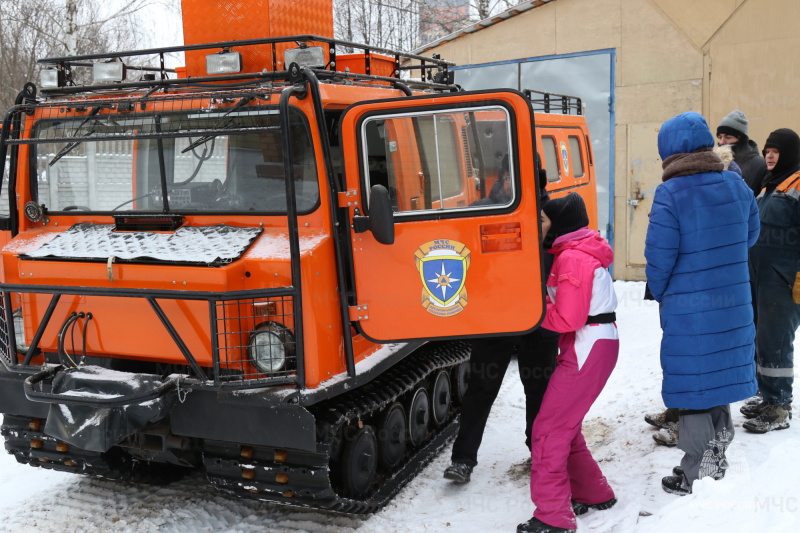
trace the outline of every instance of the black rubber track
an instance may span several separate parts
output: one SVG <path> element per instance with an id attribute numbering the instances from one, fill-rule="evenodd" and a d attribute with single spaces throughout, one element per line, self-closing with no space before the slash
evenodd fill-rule
<path id="1" fill-rule="evenodd" d="M 380 477 L 366 496 L 356 497 L 342 494 L 329 474 L 336 466 L 330 461 L 338 452 L 338 439 L 344 427 L 362 420 L 376 420 L 384 409 L 413 391 L 439 369 L 449 369 L 469 359 L 470 344 L 461 340 L 428 344 L 372 382 L 358 389 L 316 405 L 311 409 L 317 418 L 317 455 L 305 464 L 277 465 L 269 461 L 248 460 L 244 461 L 228 457 L 212 457 L 207 451 L 204 459 L 210 481 L 221 490 L 241 496 L 296 506 L 308 507 L 349 514 L 362 514 L 374 512 L 383 506 L 436 455 L 456 434 L 458 428 L 457 409 L 452 406 L 448 420 L 436 429 L 432 425 L 427 439 L 416 448 L 411 448 L 393 471 Z M 242 480 L 241 469 L 245 466 L 259 472 L 264 472 L 266 481 Z M 284 473 L 292 482 L 285 485 L 276 485 L 273 480 L 276 472 Z"/>
<path id="2" fill-rule="evenodd" d="M 242 446 L 237 443 L 207 443 L 203 461 L 209 481 L 220 490 L 241 497 L 349 514 L 362 514 L 374 512 L 383 506 L 437 454 L 456 434 L 458 427 L 457 407 L 451 406 L 448 420 L 436 429 L 432 423 L 427 438 L 419 446 L 410 448 L 392 472 L 380 474 L 366 495 L 359 497 L 342 494 L 335 476 L 336 464 L 330 459 L 338 453 L 342 431 L 351 424 L 357 424 L 362 420 L 375 420 L 392 403 L 403 399 L 440 369 L 452 369 L 469 358 L 470 343 L 462 341 L 448 341 L 427 344 L 381 376 L 364 386 L 310 407 L 317 420 L 317 453 L 288 451 L 295 459 L 289 463 L 279 463 L 256 456 L 246 461 L 240 457 Z M 63 444 L 43 432 L 44 420 L 39 421 L 42 427 L 32 427 L 30 418 L 5 415 L 1 432 L 5 440 L 5 448 L 22 464 L 125 482 L 160 484 L 174 480 L 188 470 L 170 465 L 138 461 L 115 447 L 107 453 L 91 452 L 70 446 L 64 451 Z M 259 473 L 255 479 L 243 480 L 243 468 Z M 278 474 L 285 475 L 292 483 L 275 482 Z M 263 456 L 275 454 L 270 448 Z"/>

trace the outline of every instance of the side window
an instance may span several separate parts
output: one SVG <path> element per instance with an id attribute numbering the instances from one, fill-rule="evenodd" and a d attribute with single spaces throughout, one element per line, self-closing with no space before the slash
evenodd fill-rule
<path id="1" fill-rule="evenodd" d="M 473 207 L 495 207 L 513 204 L 515 195 L 513 174 L 506 147 L 511 146 L 510 123 L 505 108 L 493 107 L 437 111 L 368 117 L 363 123 L 361 129 L 362 165 L 366 179 L 366 191 L 377 183 L 387 187 L 395 213 L 399 215 L 406 213 L 415 214 L 421 211 L 456 210 Z"/>
<path id="2" fill-rule="evenodd" d="M 570 158 L 570 163 L 573 170 L 573 175 L 576 179 L 584 176 L 584 167 L 582 158 L 582 154 L 578 137 L 574 136 L 569 136 Z"/>
<path id="3" fill-rule="evenodd" d="M 561 166 L 559 161 L 555 138 L 551 136 L 542 136 L 542 148 L 545 158 L 545 166 L 547 173 L 548 182 L 555 182 L 561 180 Z"/>

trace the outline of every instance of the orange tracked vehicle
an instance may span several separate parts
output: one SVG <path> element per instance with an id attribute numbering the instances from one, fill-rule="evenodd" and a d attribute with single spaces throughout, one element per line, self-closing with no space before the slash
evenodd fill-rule
<path id="1" fill-rule="evenodd" d="M 212 2 L 184 0 L 185 46 L 45 59 L 40 88 L 28 83 L 4 118 L 0 147 L 8 214 L 0 222 L 0 405 L 6 449 L 22 464 L 124 480 L 157 480 L 198 468 L 221 490 L 268 501 L 352 513 L 370 512 L 387 502 L 456 432 L 458 405 L 466 386 L 467 337 L 530 331 L 541 322 L 544 304 L 535 151 L 539 149 L 553 197 L 575 189 L 584 195 L 596 221 L 591 146 L 578 98 L 509 90 L 467 92 L 454 85 L 449 62 L 332 39 L 329 2 L 250 2 Z M 169 70 L 166 56 L 184 52 L 187 66 Z M 511 180 L 494 187 L 506 159 Z M 275 36 L 286 29 L 316 34 Z"/>

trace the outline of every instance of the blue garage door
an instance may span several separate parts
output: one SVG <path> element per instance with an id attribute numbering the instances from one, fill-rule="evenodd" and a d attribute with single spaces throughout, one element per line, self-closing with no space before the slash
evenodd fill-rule
<path id="1" fill-rule="evenodd" d="M 613 162 L 614 146 L 614 50 L 602 50 L 585 53 L 522 59 L 503 62 L 455 67 L 455 81 L 467 90 L 474 90 L 507 87 L 519 90 L 528 89 L 578 96 L 583 100 L 587 121 L 591 134 L 596 165 L 598 202 L 598 223 L 605 237 L 613 243 L 613 228 L 614 168 Z"/>

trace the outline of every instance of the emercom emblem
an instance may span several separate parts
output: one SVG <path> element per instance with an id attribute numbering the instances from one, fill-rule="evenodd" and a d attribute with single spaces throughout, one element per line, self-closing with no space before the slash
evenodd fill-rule
<path id="1" fill-rule="evenodd" d="M 423 286 L 421 301 L 422 306 L 430 313 L 436 316 L 445 317 L 453 316 L 461 312 L 467 304 L 466 278 L 470 262 L 470 250 L 463 243 L 447 239 L 438 239 L 421 245 L 415 253 L 415 261 Z"/>

